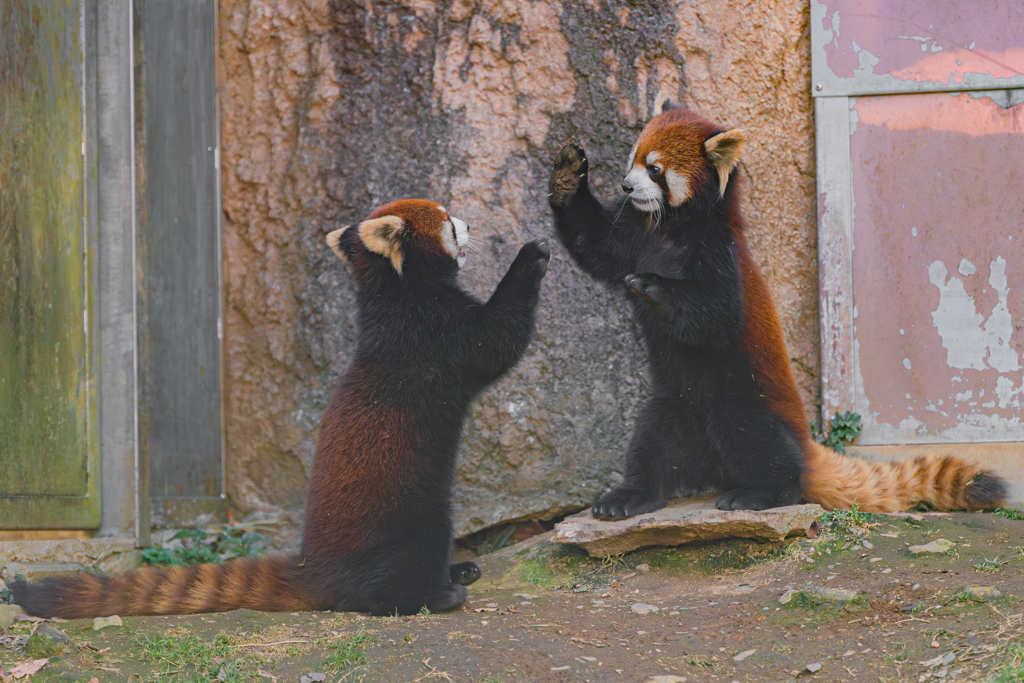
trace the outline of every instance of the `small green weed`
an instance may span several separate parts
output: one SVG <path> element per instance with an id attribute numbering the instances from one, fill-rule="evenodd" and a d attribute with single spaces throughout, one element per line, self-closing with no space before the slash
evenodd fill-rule
<path id="1" fill-rule="evenodd" d="M 715 663 L 718 659 L 714 657 L 709 657 L 704 655 L 694 654 L 684 658 L 684 661 L 688 664 L 699 669 L 711 669 L 715 668 Z"/>
<path id="2" fill-rule="evenodd" d="M 860 423 L 861 418 L 859 414 L 848 411 L 841 414 L 837 411 L 831 419 L 828 430 L 823 429 L 819 420 L 810 421 L 811 432 L 817 442 L 841 453 L 845 454 L 845 444 L 853 442 L 863 429 Z"/>
<path id="3" fill-rule="evenodd" d="M 866 516 L 860 512 L 858 504 L 854 503 L 849 510 L 837 510 L 825 512 L 819 520 L 819 526 L 824 530 L 848 530 L 852 528 L 864 525 L 867 521 Z"/>
<path id="4" fill-rule="evenodd" d="M 375 639 L 361 631 L 341 640 L 330 646 L 335 652 L 327 663 L 337 668 L 364 663 L 365 659 L 364 645 L 371 642 L 375 642 Z"/>
<path id="5" fill-rule="evenodd" d="M 988 559 L 983 557 L 981 561 L 972 565 L 973 569 L 980 572 L 992 573 L 999 572 L 1008 561 L 1000 561 L 998 556 L 993 559 Z"/>
<path id="6" fill-rule="evenodd" d="M 420 609 L 418 613 L 419 616 L 431 616 L 432 614 L 431 610 L 425 605 L 423 605 Z"/>
<path id="7" fill-rule="evenodd" d="M 1024 520 L 1024 511 L 1011 508 L 999 508 L 994 511 L 997 516 L 1012 520 Z"/>
<path id="8" fill-rule="evenodd" d="M 226 526 L 218 529 L 188 529 L 180 531 L 172 537 L 172 540 L 182 540 L 181 547 L 167 547 L 157 544 L 142 551 L 144 562 L 156 565 L 172 565 L 181 566 L 208 563 L 219 563 L 239 557 L 253 557 L 262 555 L 265 537 L 258 531 L 267 527 L 258 523 L 246 523 Z"/>

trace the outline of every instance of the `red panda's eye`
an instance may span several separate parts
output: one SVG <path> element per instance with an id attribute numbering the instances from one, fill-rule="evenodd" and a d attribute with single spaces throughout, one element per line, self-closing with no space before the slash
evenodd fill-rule
<path id="1" fill-rule="evenodd" d="M 657 166 L 653 165 L 647 165 L 646 170 L 653 176 L 658 176 L 662 174 L 662 169 Z"/>

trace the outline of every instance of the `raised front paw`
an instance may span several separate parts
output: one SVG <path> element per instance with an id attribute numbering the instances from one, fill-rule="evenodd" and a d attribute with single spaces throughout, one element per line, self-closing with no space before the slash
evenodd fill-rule
<path id="1" fill-rule="evenodd" d="M 562 208 L 568 206 L 580 187 L 580 182 L 586 178 L 588 171 L 588 163 L 584 150 L 578 145 L 570 140 L 561 148 L 556 156 L 552 173 L 550 178 L 549 201 L 553 207 Z"/>
<path id="2" fill-rule="evenodd" d="M 539 239 L 524 244 L 512 265 L 511 270 L 527 275 L 531 275 L 539 279 L 545 275 L 551 253 L 547 241 L 543 239 Z"/>
<path id="3" fill-rule="evenodd" d="M 648 493 L 637 489 L 627 488 L 617 488 L 603 495 L 592 507 L 593 516 L 600 519 L 617 520 L 661 509 L 665 506 L 666 501 L 652 496 Z"/>
<path id="4" fill-rule="evenodd" d="M 453 584 L 459 584 L 464 586 L 472 584 L 481 577 L 481 571 L 479 567 L 471 561 L 466 561 L 450 565 L 450 579 Z"/>
<path id="5" fill-rule="evenodd" d="M 639 296 L 655 309 L 661 312 L 666 295 L 665 290 L 658 284 L 658 275 L 648 274 L 630 274 L 624 278 L 624 282 L 631 292 Z"/>

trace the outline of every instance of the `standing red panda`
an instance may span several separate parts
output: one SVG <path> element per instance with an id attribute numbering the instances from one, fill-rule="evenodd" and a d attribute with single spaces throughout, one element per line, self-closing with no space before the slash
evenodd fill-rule
<path id="1" fill-rule="evenodd" d="M 806 501 L 831 509 L 848 508 L 855 503 L 864 511 L 897 511 L 924 502 L 941 509 L 996 507 L 1006 496 L 1003 480 L 953 456 L 932 457 L 897 463 L 871 463 L 837 454 L 813 441 L 796 388 L 773 299 L 747 246 L 739 203 L 740 176 L 735 172 L 746 140 L 742 130 L 723 130 L 694 113 L 666 105 L 642 131 L 633 150 L 622 186 L 626 194 L 603 205 L 588 190 L 588 163 L 581 147 L 568 143 L 558 153 L 549 184 L 557 236 L 579 266 L 595 278 L 625 289 L 646 343 L 654 393 L 640 415 L 627 452 L 624 481 L 592 505 L 595 517 L 618 519 L 663 508 L 670 495 L 712 489 L 724 491 L 715 502 L 720 509 L 760 509 Z"/>
<path id="2" fill-rule="evenodd" d="M 13 600 L 29 614 L 44 617 L 80 618 L 118 614 L 178 614 L 247 608 L 270 611 L 315 610 L 360 611 L 376 615 L 415 614 L 424 607 L 438 613 L 464 603 L 467 585 L 481 575 L 474 562 L 449 564 L 453 546 L 451 507 L 458 444 L 469 401 L 518 363 L 532 337 L 540 286 L 551 253 L 543 239 L 525 244 L 486 304 L 461 291 L 456 281 L 469 241 L 468 226 L 431 201 L 401 200 L 378 208 L 364 222 L 328 233 L 328 245 L 349 263 L 358 287 L 358 343 L 353 361 L 343 375 L 322 419 L 310 479 L 301 549 L 297 556 L 277 556 L 187 567 L 141 568 L 111 577 L 94 576 L 50 577 L 38 582 L 11 581 Z"/>

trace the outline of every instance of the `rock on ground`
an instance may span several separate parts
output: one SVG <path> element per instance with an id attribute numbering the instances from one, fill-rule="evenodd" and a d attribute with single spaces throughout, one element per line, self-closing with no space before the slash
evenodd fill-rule
<path id="1" fill-rule="evenodd" d="M 805 536 L 824 512 L 819 505 L 795 505 L 759 511 L 722 511 L 714 507 L 714 495 L 675 499 L 661 510 L 618 521 L 596 520 L 588 510 L 567 518 L 556 525 L 552 541 L 576 545 L 584 549 L 592 556 L 609 556 L 653 546 L 670 546 L 735 537 L 767 541 L 778 541 L 791 536 Z"/>
<path id="2" fill-rule="evenodd" d="M 964 596 L 980 602 L 995 600 L 1002 598 L 1002 593 L 994 587 L 988 586 L 981 586 L 973 585 L 965 588 L 963 592 Z"/>
<path id="3" fill-rule="evenodd" d="M 942 554 L 955 547 L 955 543 L 943 538 L 939 538 L 926 544 L 920 545 L 912 545 L 907 548 L 907 552 L 914 556 L 929 554 Z"/>

